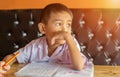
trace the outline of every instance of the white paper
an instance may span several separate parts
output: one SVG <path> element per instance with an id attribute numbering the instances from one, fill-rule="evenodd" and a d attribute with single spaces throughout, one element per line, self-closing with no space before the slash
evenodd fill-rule
<path id="1" fill-rule="evenodd" d="M 71 65 L 65 65 L 50 63 L 31 63 L 29 64 L 28 64 L 18 71 L 16 72 L 15 73 L 16 76 L 23 76 L 38 77 L 93 77 L 94 75 L 93 76 L 94 72 L 94 65 L 92 63 L 88 63 L 84 66 L 86 67 L 80 71 L 74 70 L 73 69 Z"/>

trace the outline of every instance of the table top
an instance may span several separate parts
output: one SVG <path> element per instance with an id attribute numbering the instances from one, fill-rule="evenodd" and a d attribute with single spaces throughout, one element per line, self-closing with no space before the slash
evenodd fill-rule
<path id="1" fill-rule="evenodd" d="M 120 66 L 114 66 L 100 65 L 94 65 L 94 77 L 120 77 Z M 17 71 L 25 65 L 26 64 L 14 64 L 10 67 L 12 68 L 6 73 L 8 74 L 5 74 L 1 77 L 18 77 L 14 75 L 15 74 L 13 73 Z M 22 77 L 23 77 L 23 76 L 22 75 Z"/>
<path id="2" fill-rule="evenodd" d="M 120 77 L 120 66 L 107 66 L 99 65 L 95 65 L 94 68 L 94 77 Z"/>

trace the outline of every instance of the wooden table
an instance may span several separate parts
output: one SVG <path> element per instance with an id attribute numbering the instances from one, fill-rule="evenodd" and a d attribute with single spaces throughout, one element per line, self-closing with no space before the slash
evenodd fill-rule
<path id="1" fill-rule="evenodd" d="M 120 77 L 120 66 L 108 66 L 98 65 L 94 65 L 94 77 Z M 13 64 L 11 68 L 12 69 L 8 71 L 7 74 L 6 74 L 1 77 L 18 77 L 14 75 L 15 74 L 13 73 L 17 71 L 25 65 L 26 64 Z"/>
<path id="2" fill-rule="evenodd" d="M 95 65 L 94 68 L 94 77 L 120 77 L 120 66 L 105 66 Z"/>

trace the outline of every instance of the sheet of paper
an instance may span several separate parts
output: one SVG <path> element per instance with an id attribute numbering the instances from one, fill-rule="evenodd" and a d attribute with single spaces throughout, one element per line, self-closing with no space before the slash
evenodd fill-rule
<path id="1" fill-rule="evenodd" d="M 56 74 L 55 73 L 54 77 L 94 77 L 94 65 L 90 62 L 89 62 L 84 66 L 86 67 L 82 70 L 81 71 L 73 70 L 72 66 L 66 65 L 61 65 L 59 69 L 58 67 Z"/>
<path id="2" fill-rule="evenodd" d="M 38 77 L 93 77 L 94 71 L 94 67 L 92 63 L 87 63 L 87 64 L 84 69 L 80 71 L 74 70 L 73 69 L 71 65 L 63 65 L 51 63 L 31 63 L 29 64 L 28 64 L 21 69 L 14 74 L 18 76 L 23 76 Z"/>

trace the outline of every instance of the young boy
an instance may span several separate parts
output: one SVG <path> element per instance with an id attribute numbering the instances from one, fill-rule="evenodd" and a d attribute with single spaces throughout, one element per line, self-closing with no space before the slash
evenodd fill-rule
<path id="1" fill-rule="evenodd" d="M 73 35 L 72 36 L 71 30 L 72 30 L 71 28 L 73 16 L 71 11 L 65 6 L 63 4 L 55 3 L 53 4 L 51 4 L 45 7 L 42 11 L 41 21 L 38 25 L 39 30 L 42 34 L 46 35 L 44 36 L 39 38 L 35 40 L 34 40 L 27 45 L 23 48 L 20 49 L 16 52 L 20 52 L 20 53 L 13 62 L 13 63 L 17 61 L 18 63 L 22 63 L 39 62 L 43 62 L 43 61 L 59 63 L 72 64 L 74 69 L 79 70 L 81 70 L 84 66 L 84 65 L 87 60 L 85 56 L 81 53 L 80 47 L 77 41 Z M 6 71 L 10 69 L 10 65 L 4 66 L 3 66 L 5 63 L 13 54 L 7 56 L 2 60 L 4 61 L 0 61 L 0 68 L 4 69 L 2 70 L 0 70 L 0 72 L 1 74 L 6 72 Z"/>

